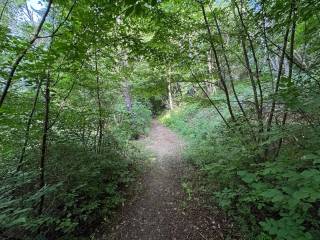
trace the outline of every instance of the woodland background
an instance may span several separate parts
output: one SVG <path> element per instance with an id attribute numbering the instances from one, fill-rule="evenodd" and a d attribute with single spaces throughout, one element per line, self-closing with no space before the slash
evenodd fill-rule
<path id="1" fill-rule="evenodd" d="M 320 2 L 316 0 L 254 0 L 206 1 L 178 0 L 166 1 L 144 0 L 73 0 L 24 1 L 20 0 L 0 0 L 0 82 L 1 86 L 0 111 L 0 238 L 8 239 L 85 239 L 103 219 L 109 218 L 126 197 L 128 190 L 143 168 L 145 156 L 134 140 L 148 131 L 152 117 L 158 116 L 162 122 L 184 136 L 189 143 L 184 158 L 196 168 L 200 177 L 197 191 L 203 192 L 211 204 L 218 205 L 235 223 L 244 239 L 320 239 L 320 156 L 319 97 L 320 89 L 319 66 L 320 30 L 319 26 Z"/>

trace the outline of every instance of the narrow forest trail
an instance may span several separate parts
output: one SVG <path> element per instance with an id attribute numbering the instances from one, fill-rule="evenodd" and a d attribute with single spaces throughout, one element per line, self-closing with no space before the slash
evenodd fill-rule
<path id="1" fill-rule="evenodd" d="M 182 188 L 182 181 L 187 169 L 181 158 L 181 154 L 185 143 L 174 133 L 154 120 L 152 124 L 152 128 L 148 137 L 140 140 L 154 155 L 150 168 L 144 175 L 142 179 L 142 190 L 133 200 L 123 207 L 119 223 L 114 226 L 111 234 L 103 239 L 130 240 L 134 239 L 145 240 L 183 240 L 190 239 L 195 240 L 224 239 L 219 225 L 209 213 L 207 210 L 196 207 L 195 204 L 190 204 Z"/>

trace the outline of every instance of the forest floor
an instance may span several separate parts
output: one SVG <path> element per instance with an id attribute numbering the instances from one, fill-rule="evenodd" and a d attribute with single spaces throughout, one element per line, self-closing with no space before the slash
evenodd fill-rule
<path id="1" fill-rule="evenodd" d="M 219 217 L 220 220 L 206 208 L 200 207 L 199 202 L 184 191 L 183 183 L 187 174 L 190 170 L 182 160 L 182 152 L 185 145 L 183 141 L 174 133 L 167 128 L 161 125 L 157 120 L 152 121 L 152 127 L 148 136 L 139 140 L 154 156 L 147 171 L 143 175 L 141 179 L 139 192 L 129 201 L 123 206 L 118 220 L 114 224 L 110 233 L 100 239 L 129 240 L 137 239 L 142 240 L 201 240 L 224 239 L 223 228 L 224 221 Z"/>

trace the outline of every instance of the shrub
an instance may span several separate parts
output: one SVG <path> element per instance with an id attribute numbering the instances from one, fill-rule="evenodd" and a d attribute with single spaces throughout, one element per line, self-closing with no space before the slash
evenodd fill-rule
<path id="1" fill-rule="evenodd" d="M 23 172 L 7 172 L 1 176 L 2 182 L 0 190 L 0 231 L 3 236 L 14 237 L 18 239 L 57 239 L 69 239 L 79 234 L 84 235 L 90 233 L 97 223 L 110 214 L 125 200 L 125 190 L 134 179 L 138 171 L 140 153 L 134 146 L 128 145 L 125 150 L 117 145 L 117 149 L 107 147 L 99 154 L 72 143 L 66 143 L 51 146 L 47 166 L 51 171 L 46 174 L 47 185 L 43 189 L 38 189 L 37 181 L 38 177 L 34 170 L 30 169 Z M 39 215 L 37 211 L 41 196 L 45 196 L 45 203 L 43 213 Z M 36 235 L 41 228 L 41 235 Z M 34 154 L 30 159 L 37 158 Z"/>
<path id="2" fill-rule="evenodd" d="M 221 121 L 217 121 L 214 112 L 205 107 L 195 110 L 195 106 L 186 105 L 182 108 L 168 113 L 161 118 L 162 122 L 188 138 L 189 146 L 185 158 L 197 167 L 203 178 L 203 184 L 207 192 L 221 208 L 225 210 L 238 224 L 247 239 L 271 239 L 288 240 L 295 239 L 316 240 L 320 235 L 320 214 L 319 210 L 320 198 L 320 152 L 317 145 L 320 134 L 319 130 L 306 125 L 292 122 L 284 129 L 274 128 L 268 134 L 268 141 L 259 143 L 252 140 L 248 129 L 241 125 L 241 132 L 226 129 Z M 262 158 L 266 145 L 277 143 L 283 135 L 287 138 L 280 153 L 276 158 L 272 157 Z"/>
<path id="3" fill-rule="evenodd" d="M 118 106 L 116 114 L 120 116 L 117 122 L 118 124 L 113 127 L 112 130 L 116 136 L 119 141 L 126 139 L 137 139 L 141 135 L 146 134 L 149 130 L 152 118 L 152 114 L 151 110 L 146 106 L 149 104 L 144 104 L 140 102 L 135 102 L 132 107 L 131 113 L 125 109 L 123 105 Z"/>

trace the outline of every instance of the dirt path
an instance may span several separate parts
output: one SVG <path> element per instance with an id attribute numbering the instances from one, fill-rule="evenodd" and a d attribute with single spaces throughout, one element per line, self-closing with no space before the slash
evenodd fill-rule
<path id="1" fill-rule="evenodd" d="M 176 135 L 168 129 L 157 122 L 153 120 L 151 132 L 148 137 L 140 141 L 155 155 L 150 169 L 144 176 L 142 180 L 142 191 L 129 203 L 122 209 L 122 214 L 120 222 L 113 228 L 113 233 L 104 239 L 129 240 L 137 239 L 142 240 L 195 240 L 224 239 L 218 225 L 208 211 L 200 209 L 187 202 L 185 194 L 182 188 L 182 182 L 186 169 L 181 158 L 181 154 L 184 144 Z"/>

